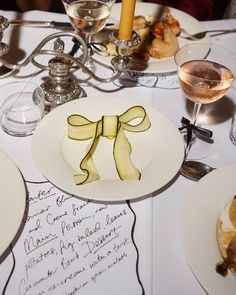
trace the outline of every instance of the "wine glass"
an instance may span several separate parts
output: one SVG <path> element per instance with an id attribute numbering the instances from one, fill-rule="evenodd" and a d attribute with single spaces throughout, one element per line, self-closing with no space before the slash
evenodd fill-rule
<path id="1" fill-rule="evenodd" d="M 178 71 L 179 84 L 185 96 L 194 103 L 192 118 L 192 124 L 197 127 L 197 118 L 202 104 L 208 104 L 216 101 L 222 98 L 230 87 L 236 75 L 236 55 L 229 50 L 219 45 L 204 43 L 193 43 L 184 46 L 179 49 L 174 58 Z M 187 148 L 188 156 L 189 158 L 200 159 L 209 154 L 212 148 L 212 144 L 210 144 L 209 140 L 204 140 L 204 136 L 200 138 L 195 131 L 191 141 Z"/>
<path id="2" fill-rule="evenodd" d="M 113 0 L 62 0 L 67 14 L 69 17 L 71 23 L 77 32 L 81 32 L 84 34 L 86 43 L 89 47 L 87 60 L 86 60 L 85 64 L 90 70 L 94 70 L 94 66 L 92 62 L 91 55 L 91 47 L 89 46 L 91 43 L 92 35 L 102 30 L 105 26 L 108 18 L 110 14 L 111 7 L 115 1 Z"/>

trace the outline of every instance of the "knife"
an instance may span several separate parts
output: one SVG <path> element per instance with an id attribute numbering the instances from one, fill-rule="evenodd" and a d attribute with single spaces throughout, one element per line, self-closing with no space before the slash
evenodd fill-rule
<path id="1" fill-rule="evenodd" d="M 73 29 L 73 27 L 70 22 L 66 22 L 48 21 L 41 21 L 27 20 L 23 20 L 19 19 L 21 20 L 12 20 L 10 21 L 10 25 L 17 26 L 26 26 L 30 27 L 47 28 L 52 28 L 62 30 L 69 30 Z M 112 23 L 108 23 L 107 22 L 106 27 L 110 27 L 115 25 Z"/>
<path id="2" fill-rule="evenodd" d="M 64 30 L 70 30 L 73 28 L 71 24 L 72 23 L 66 22 L 48 21 L 42 21 L 24 20 L 11 20 L 10 23 L 10 25 L 17 26 L 27 26 L 31 27 L 48 28 L 52 28 Z"/>

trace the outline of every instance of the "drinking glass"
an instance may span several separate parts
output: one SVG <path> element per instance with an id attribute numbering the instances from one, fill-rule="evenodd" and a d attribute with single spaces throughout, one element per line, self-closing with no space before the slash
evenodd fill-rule
<path id="1" fill-rule="evenodd" d="M 108 18 L 110 14 L 111 7 L 115 1 L 113 0 L 62 0 L 67 14 L 69 18 L 71 23 L 77 32 L 82 32 L 85 37 L 85 41 L 88 46 L 91 44 L 92 35 L 102 30 L 105 26 Z M 89 47 L 88 53 L 88 57 L 85 64 L 88 68 L 92 70 L 94 68 L 91 57 L 91 47 Z"/>
<path id="2" fill-rule="evenodd" d="M 44 92 L 42 88 L 31 82 L 27 81 L 18 81 L 7 83 L 0 87 L 0 124 L 2 129 L 9 135 L 21 137 L 31 135 L 34 131 L 37 125 L 42 118 L 44 113 Z"/>
<path id="3" fill-rule="evenodd" d="M 236 55 L 229 50 L 219 45 L 205 43 L 191 43 L 193 44 L 186 45 L 179 49 L 174 58 L 178 71 L 179 84 L 185 96 L 194 103 L 192 118 L 192 124 L 197 126 L 197 118 L 202 104 L 207 104 L 212 103 L 222 98 L 230 87 L 236 75 Z M 212 149 L 212 145 L 195 134 L 189 146 L 189 156 L 196 159 L 204 158 Z"/>

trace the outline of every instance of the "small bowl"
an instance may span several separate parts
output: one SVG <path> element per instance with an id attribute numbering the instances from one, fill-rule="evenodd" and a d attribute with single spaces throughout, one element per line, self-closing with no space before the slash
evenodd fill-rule
<path id="1" fill-rule="evenodd" d="M 14 82 L 3 85 L 0 89 L 0 116 L 1 128 L 7 133 L 14 136 L 21 136 L 19 137 L 30 135 L 33 133 L 38 123 L 42 119 L 44 112 L 44 92 L 42 88 L 31 82 L 25 81 L 21 81 L 19 82 Z"/>

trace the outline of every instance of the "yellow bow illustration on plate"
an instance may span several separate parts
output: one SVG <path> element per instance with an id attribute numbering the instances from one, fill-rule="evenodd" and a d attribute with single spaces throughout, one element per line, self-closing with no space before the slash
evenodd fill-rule
<path id="1" fill-rule="evenodd" d="M 151 124 L 146 112 L 142 106 L 133 106 L 119 116 L 115 115 L 104 115 L 99 121 L 93 122 L 82 116 L 77 114 L 70 115 L 67 120 L 68 122 L 68 138 L 75 140 L 85 140 L 92 139 L 88 147 L 86 154 L 80 163 L 80 167 L 84 174 L 78 174 L 74 175 L 75 183 L 80 185 L 100 179 L 99 174 L 93 162 L 93 155 L 96 149 L 100 136 L 110 139 L 114 139 L 113 150 L 113 156 L 118 174 L 121 180 L 138 180 L 141 178 L 141 174 L 137 168 L 133 164 L 130 157 L 132 150 L 131 146 L 127 138 L 126 138 L 124 130 L 132 132 L 143 132 L 150 128 Z M 137 125 L 128 124 L 133 120 L 139 118 L 142 120 Z"/>

